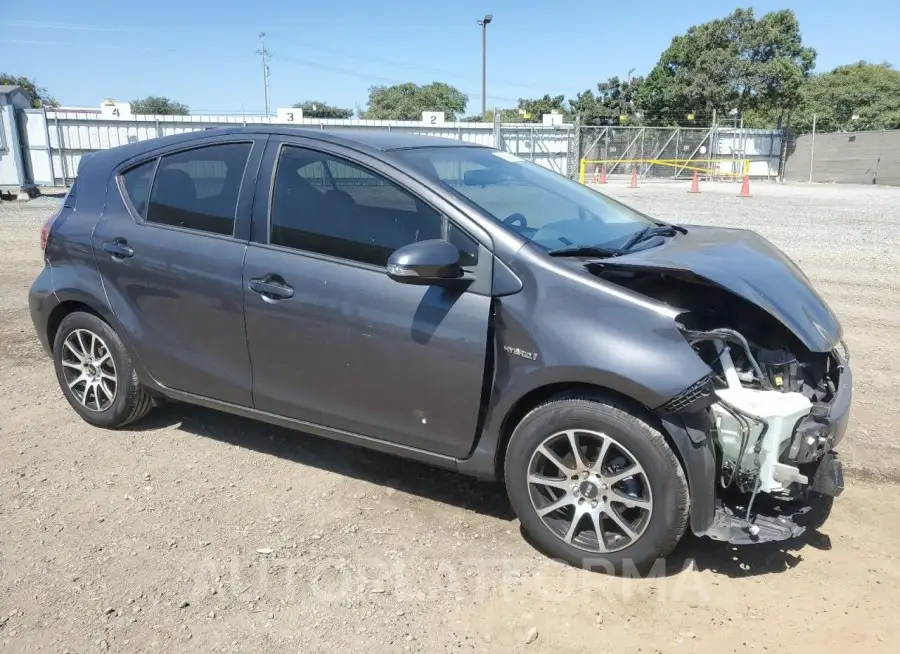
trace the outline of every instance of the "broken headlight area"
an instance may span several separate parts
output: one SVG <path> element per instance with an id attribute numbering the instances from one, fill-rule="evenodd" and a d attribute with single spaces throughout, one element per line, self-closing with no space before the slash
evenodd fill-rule
<path id="1" fill-rule="evenodd" d="M 682 310 L 677 319 L 682 335 L 710 369 L 710 374 L 661 406 L 662 414 L 709 412 L 716 459 L 717 505 L 714 523 L 705 535 L 733 542 L 756 542 L 794 537 L 804 530 L 802 516 L 818 496 L 837 497 L 843 489 L 841 466 L 833 450 L 843 436 L 849 415 L 850 382 L 849 353 L 843 343 L 832 352 L 811 352 L 792 331 L 767 311 L 719 286 L 685 274 L 605 270 L 596 274 Z"/>
<path id="2" fill-rule="evenodd" d="M 812 495 L 838 496 L 844 488 L 841 466 L 832 450 L 846 428 L 847 409 L 837 401 L 845 366 L 835 353 L 811 353 L 797 342 L 778 343 L 779 347 L 759 345 L 755 333 L 748 337 L 730 327 L 705 330 L 682 328 L 683 335 L 712 371 L 702 387 L 710 395 L 705 401 L 711 414 L 719 480 L 719 503 L 714 523 L 706 535 L 735 543 L 782 540 L 798 536 L 805 530 L 802 516 L 809 511 Z"/>

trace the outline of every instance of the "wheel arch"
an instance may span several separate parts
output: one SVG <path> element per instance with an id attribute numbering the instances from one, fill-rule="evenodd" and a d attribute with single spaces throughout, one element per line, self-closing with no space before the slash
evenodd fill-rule
<path id="1" fill-rule="evenodd" d="M 102 320 L 113 327 L 108 316 L 96 307 L 81 299 L 66 299 L 55 306 L 51 311 L 48 317 L 46 327 L 46 332 L 49 345 L 52 351 L 57 332 L 62 322 L 67 316 L 79 311 L 93 315 Z"/>
<path id="2" fill-rule="evenodd" d="M 638 400 L 618 390 L 590 382 L 557 382 L 540 386 L 530 390 L 515 401 L 505 415 L 501 424 L 500 433 L 495 456 L 495 473 L 498 479 L 503 479 L 506 453 L 512 435 L 516 427 L 527 414 L 535 408 L 548 401 L 570 397 L 578 397 L 588 399 L 608 399 L 624 405 L 637 413 L 655 428 L 661 432 L 672 449 L 687 475 L 687 469 L 681 455 L 680 449 L 660 420 L 652 410 Z"/>
<path id="3" fill-rule="evenodd" d="M 506 454 L 514 429 L 528 413 L 541 404 L 551 400 L 575 397 L 600 400 L 607 399 L 612 400 L 635 413 L 660 432 L 676 457 L 688 483 L 691 531 L 699 536 L 704 535 L 713 524 L 716 506 L 716 478 L 717 462 L 711 439 L 705 431 L 709 426 L 709 416 L 702 412 L 673 416 L 662 416 L 636 399 L 620 391 L 600 385 L 586 382 L 559 382 L 540 386 L 529 391 L 515 401 L 504 417 L 494 454 L 493 474 L 497 480 L 504 480 Z"/>

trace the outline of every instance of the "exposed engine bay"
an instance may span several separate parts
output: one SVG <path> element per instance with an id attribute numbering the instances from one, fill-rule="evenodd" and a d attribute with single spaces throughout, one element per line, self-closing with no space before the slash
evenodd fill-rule
<path id="1" fill-rule="evenodd" d="M 620 269 L 606 264 L 590 268 L 595 275 L 683 311 L 676 319 L 687 341 L 711 370 L 709 380 L 687 400 L 695 409 L 702 405 L 711 414 L 712 434 L 716 449 L 720 498 L 737 497 L 742 510 L 736 513 L 723 507 L 717 521 L 733 515 L 751 537 L 761 533 L 752 508 L 760 492 L 783 503 L 806 503 L 812 495 L 836 496 L 843 490 L 843 481 L 836 455 L 832 451 L 837 430 L 827 423 L 848 355 L 846 349 L 829 352 L 811 352 L 789 329 L 762 308 L 713 283 L 683 271 Z M 789 524 L 782 516 L 773 523 L 778 527 L 762 540 L 776 540 L 802 534 L 803 528 L 783 528 Z"/>

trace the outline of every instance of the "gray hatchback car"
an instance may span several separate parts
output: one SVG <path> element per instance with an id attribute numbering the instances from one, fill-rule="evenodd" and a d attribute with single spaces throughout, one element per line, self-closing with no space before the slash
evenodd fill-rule
<path id="1" fill-rule="evenodd" d="M 686 531 L 740 544 L 794 538 L 813 523 L 811 505 L 829 506 L 844 486 L 835 447 L 847 429 L 852 381 L 840 323 L 792 261 L 754 231 L 663 223 L 539 166 L 495 149 L 451 140 L 385 132 L 327 132 L 260 126 L 206 130 L 122 146 L 86 156 L 59 212 L 41 231 L 45 266 L 30 290 L 30 309 L 37 335 L 53 359 L 62 393 L 81 418 L 97 426 L 122 429 L 165 399 L 198 404 L 395 454 L 483 478 L 502 480 L 522 525 L 540 549 L 573 565 L 604 570 L 646 566 L 669 553 Z"/>

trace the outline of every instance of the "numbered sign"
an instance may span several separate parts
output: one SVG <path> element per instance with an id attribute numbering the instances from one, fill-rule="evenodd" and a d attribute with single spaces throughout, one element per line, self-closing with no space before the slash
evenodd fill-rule
<path id="1" fill-rule="evenodd" d="M 422 112 L 422 121 L 428 125 L 443 125 L 445 121 L 445 116 L 444 112 Z"/>
<path id="2" fill-rule="evenodd" d="M 130 103 L 122 103 L 111 100 L 105 100 L 100 107 L 102 117 L 112 118 L 131 117 L 132 115 L 131 107 Z"/>
<path id="3" fill-rule="evenodd" d="M 544 125 L 548 126 L 563 125 L 563 115 L 558 113 L 553 112 L 555 113 L 543 114 L 542 119 Z"/>
<path id="4" fill-rule="evenodd" d="M 303 116 L 302 108 L 278 108 L 276 111 L 276 121 L 282 123 L 291 123 L 300 122 Z"/>

